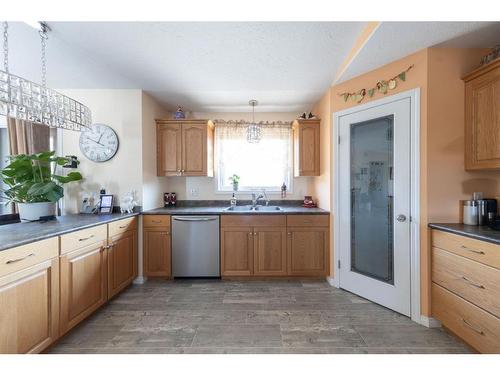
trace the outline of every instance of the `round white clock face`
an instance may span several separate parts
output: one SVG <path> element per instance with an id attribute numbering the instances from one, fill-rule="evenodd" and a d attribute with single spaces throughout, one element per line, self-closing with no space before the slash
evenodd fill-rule
<path id="1" fill-rule="evenodd" d="M 117 152 L 119 143 L 117 135 L 111 127 L 103 124 L 93 124 L 90 129 L 86 130 L 80 134 L 79 143 L 81 152 L 90 160 L 96 162 L 104 162 L 110 160 Z"/>

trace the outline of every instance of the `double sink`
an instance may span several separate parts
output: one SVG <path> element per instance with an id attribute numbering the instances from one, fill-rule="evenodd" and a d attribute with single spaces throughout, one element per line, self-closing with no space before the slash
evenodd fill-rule
<path id="1" fill-rule="evenodd" d="M 246 205 L 242 206 L 234 206 L 223 209 L 223 211 L 236 212 L 250 212 L 267 211 L 265 212 L 272 211 L 283 211 L 283 209 L 279 206 L 263 206 L 259 205 L 255 206 L 249 205 Z"/>

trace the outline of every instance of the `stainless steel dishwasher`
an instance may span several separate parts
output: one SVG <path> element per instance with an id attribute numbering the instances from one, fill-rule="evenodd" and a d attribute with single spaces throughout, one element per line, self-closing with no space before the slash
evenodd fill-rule
<path id="1" fill-rule="evenodd" d="M 220 277 L 219 215 L 195 216 L 187 215 L 185 216 L 172 216 L 172 271 L 173 277 Z"/>

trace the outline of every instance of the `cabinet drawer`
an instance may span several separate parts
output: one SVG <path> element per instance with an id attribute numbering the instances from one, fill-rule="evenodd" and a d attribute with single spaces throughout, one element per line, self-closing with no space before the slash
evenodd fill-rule
<path id="1" fill-rule="evenodd" d="M 45 240 L 39 241 L 25 245 L 2 251 L 0 251 L 0 277 L 23 269 L 34 265 L 55 257 L 59 256 L 58 240 L 57 236 Z"/>
<path id="2" fill-rule="evenodd" d="M 279 226 L 286 226 L 286 217 L 283 215 L 221 215 L 221 226 L 229 227 L 246 226 L 258 227 Z"/>
<path id="3" fill-rule="evenodd" d="M 432 281 L 449 290 L 500 318 L 500 270 L 485 265 L 454 254 L 438 248 L 434 247 L 432 261 Z"/>
<path id="4" fill-rule="evenodd" d="M 480 352 L 485 353 L 500 353 L 500 320 L 492 315 L 452 293 L 434 283 L 432 285 L 432 315 L 437 319 L 441 321 L 443 325 L 452 331 L 470 345 Z"/>
<path id="5" fill-rule="evenodd" d="M 143 226 L 146 227 L 170 227 L 170 215 L 143 215 Z"/>
<path id="6" fill-rule="evenodd" d="M 61 244 L 61 254 L 64 254 L 91 244 L 106 240 L 107 238 L 107 225 L 103 224 L 92 228 L 85 229 L 70 233 L 60 236 Z"/>
<path id="7" fill-rule="evenodd" d="M 128 218 L 109 223 L 108 225 L 108 229 L 109 237 L 125 232 L 129 230 L 136 230 L 137 228 L 137 219 L 134 217 L 130 217 L 132 218 Z"/>
<path id="8" fill-rule="evenodd" d="M 462 256 L 499 269 L 500 269 L 500 245 L 496 245 L 491 243 L 470 238 L 438 230 L 432 230 L 432 242 L 433 246 L 443 249 Z"/>
<path id="9" fill-rule="evenodd" d="M 306 227 L 328 227 L 329 223 L 329 215 L 287 215 L 287 226 Z"/>

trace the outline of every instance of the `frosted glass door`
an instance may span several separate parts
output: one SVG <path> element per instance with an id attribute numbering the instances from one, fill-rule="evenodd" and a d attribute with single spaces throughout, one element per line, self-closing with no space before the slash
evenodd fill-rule
<path id="1" fill-rule="evenodd" d="M 394 283 L 393 244 L 393 179 L 392 175 L 393 167 L 393 129 L 394 121 L 392 115 L 351 125 L 350 133 L 351 205 L 351 270 L 388 283 Z"/>

